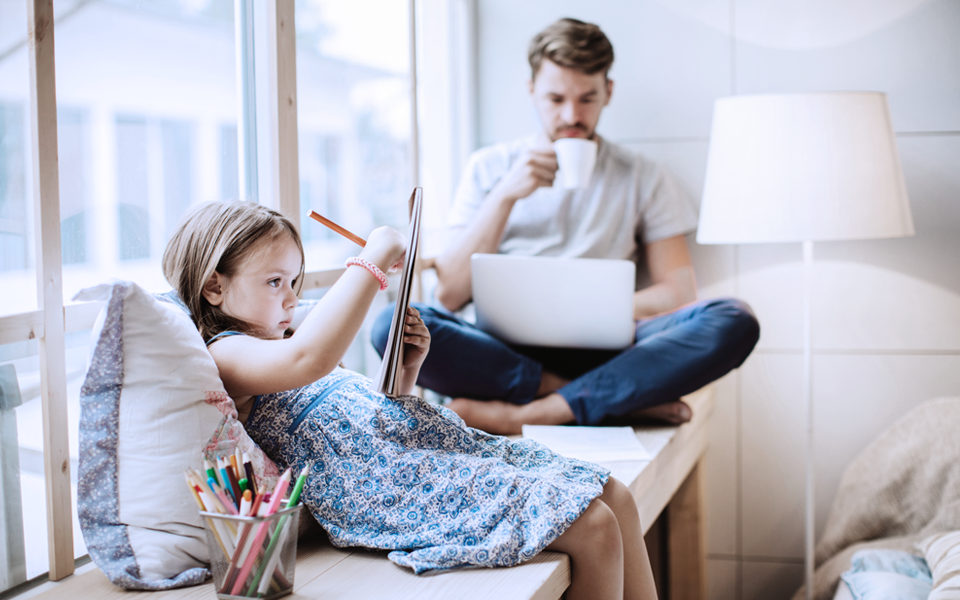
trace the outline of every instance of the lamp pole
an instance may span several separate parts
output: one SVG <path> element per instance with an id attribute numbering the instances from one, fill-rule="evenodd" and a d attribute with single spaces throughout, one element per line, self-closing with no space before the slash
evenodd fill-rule
<path id="1" fill-rule="evenodd" d="M 812 308 L 813 242 L 808 240 L 803 242 L 803 294 L 802 306 L 803 346 L 803 393 L 806 411 L 806 430 L 805 434 L 806 452 L 805 462 L 806 470 L 805 501 L 805 587 L 806 600 L 812 600 L 814 576 L 815 504 L 814 483 L 815 474 L 814 465 L 814 423 L 812 351 Z"/>

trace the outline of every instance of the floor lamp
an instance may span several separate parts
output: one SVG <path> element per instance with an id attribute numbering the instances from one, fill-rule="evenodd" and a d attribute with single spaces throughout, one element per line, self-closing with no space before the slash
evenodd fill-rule
<path id="1" fill-rule="evenodd" d="M 803 242 L 803 396 L 806 411 L 805 558 L 806 599 L 812 599 L 814 564 L 814 497 L 811 298 L 813 243 L 819 241 L 889 238 L 913 235 L 913 224 L 885 94 L 868 92 L 750 95 L 723 98 L 716 100 L 697 238 L 699 244 L 731 244 Z"/>

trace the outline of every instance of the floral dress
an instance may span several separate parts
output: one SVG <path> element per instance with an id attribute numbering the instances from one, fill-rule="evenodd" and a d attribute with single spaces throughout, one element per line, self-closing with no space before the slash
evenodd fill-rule
<path id="1" fill-rule="evenodd" d="M 600 493 L 609 476 L 609 471 L 595 464 L 561 457 L 534 441 L 493 436 L 467 426 L 454 412 L 409 395 L 392 400 L 372 390 L 369 379 L 340 367 L 335 372 L 304 388 L 257 397 L 245 427 L 249 434 L 281 468 L 310 468 L 301 498 L 336 546 L 358 546 L 390 550 L 390 560 L 419 572 L 465 566 L 511 566 L 532 558 L 565 531 Z"/>

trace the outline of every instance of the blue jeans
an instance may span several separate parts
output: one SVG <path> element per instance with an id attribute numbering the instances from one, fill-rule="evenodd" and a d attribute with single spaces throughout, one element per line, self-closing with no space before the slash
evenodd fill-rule
<path id="1" fill-rule="evenodd" d="M 641 409 L 673 401 L 721 377 L 744 362 L 759 339 L 759 323 L 746 303 L 735 299 L 712 299 L 693 304 L 671 313 L 637 322 L 634 345 L 621 351 L 523 346 L 507 344 L 445 310 L 421 304 L 415 304 L 431 334 L 431 347 L 419 374 L 418 385 L 447 396 L 477 399 L 496 399 L 523 405 L 534 400 L 544 369 L 571 381 L 557 391 L 568 403 L 579 425 L 591 425 Z M 373 344 L 382 357 L 394 308 L 390 305 L 376 318 L 372 334 Z"/>

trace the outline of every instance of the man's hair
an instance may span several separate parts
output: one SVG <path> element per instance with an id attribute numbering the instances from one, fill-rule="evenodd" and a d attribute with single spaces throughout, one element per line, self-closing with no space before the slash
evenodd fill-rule
<path id="1" fill-rule="evenodd" d="M 562 18 L 547 27 L 532 39 L 529 46 L 528 57 L 532 72 L 531 77 L 535 78 L 544 59 L 550 60 L 559 66 L 572 69 L 588 75 L 602 73 L 606 76 L 614 61 L 613 47 L 609 40 L 597 25 L 570 18 Z"/>

